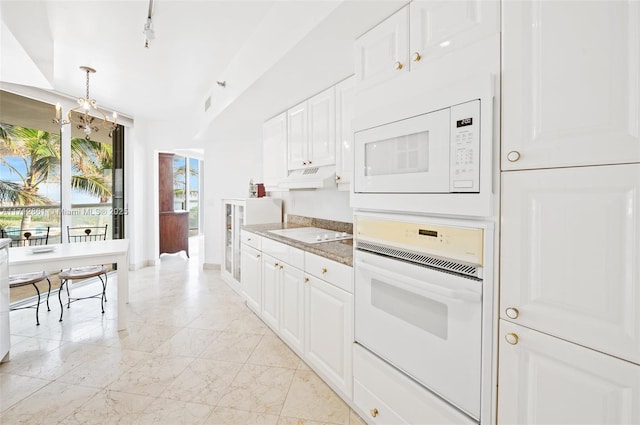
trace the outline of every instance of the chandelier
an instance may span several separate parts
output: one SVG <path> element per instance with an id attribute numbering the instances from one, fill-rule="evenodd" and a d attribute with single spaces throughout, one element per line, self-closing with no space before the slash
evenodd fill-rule
<path id="1" fill-rule="evenodd" d="M 67 119 L 62 119 L 61 112 L 61 106 L 58 102 L 56 106 L 56 116 L 52 122 L 61 126 L 69 124 L 75 125 L 77 129 L 83 130 L 86 140 L 90 140 L 90 135 L 94 132 L 99 132 L 99 125 L 109 130 L 109 138 L 117 128 L 117 113 L 113 112 L 112 119 L 107 118 L 106 114 L 97 107 L 96 100 L 91 99 L 89 93 L 89 75 L 97 70 L 87 66 L 80 66 L 80 69 L 86 72 L 86 97 L 77 98 L 78 106 L 68 111 L 67 115 Z"/>

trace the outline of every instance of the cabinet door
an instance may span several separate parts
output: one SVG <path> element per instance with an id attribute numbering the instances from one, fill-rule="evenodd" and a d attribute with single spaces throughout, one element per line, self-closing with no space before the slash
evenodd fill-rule
<path id="1" fill-rule="evenodd" d="M 304 276 L 303 271 L 285 263 L 281 275 L 281 320 L 280 335 L 288 344 L 300 353 L 304 351 Z"/>
<path id="2" fill-rule="evenodd" d="M 408 71 L 409 7 L 405 6 L 397 12 L 356 40 L 356 79 L 359 90 L 371 87 L 394 78 Z"/>
<path id="3" fill-rule="evenodd" d="M 287 177 L 287 114 L 283 113 L 263 123 L 263 182 L 266 188 L 275 188 L 281 180 Z"/>
<path id="4" fill-rule="evenodd" d="M 287 159 L 288 169 L 291 170 L 303 168 L 307 165 L 308 157 L 307 147 L 308 141 L 307 114 L 307 103 L 303 102 L 287 111 L 288 142 L 288 155 Z"/>
<path id="5" fill-rule="evenodd" d="M 306 275 L 308 280 L 305 291 L 305 356 L 308 362 L 315 368 L 327 379 L 350 397 L 352 393 L 352 354 L 353 332 L 353 302 L 352 295 L 325 282 L 312 276 Z"/>
<path id="6" fill-rule="evenodd" d="M 242 243 L 242 272 L 241 277 L 242 289 L 248 306 L 253 310 L 259 314 L 261 305 L 261 283 L 262 279 L 261 266 L 261 252 Z"/>
<path id="7" fill-rule="evenodd" d="M 635 362 L 640 364 L 640 290 L 640 164 L 509 172 L 503 173 L 501 249 L 501 317 L 540 331 Z"/>
<path id="8" fill-rule="evenodd" d="M 497 424 L 640 424 L 640 366 L 522 327 L 501 320 L 499 350 L 498 415 Z M 506 341 L 507 336 L 512 343 Z"/>
<path id="9" fill-rule="evenodd" d="M 640 161 L 639 121 L 640 39 L 639 35 L 640 3 L 635 1 L 503 1 L 502 141 L 502 168 L 506 170 L 636 162 Z"/>
<path id="10" fill-rule="evenodd" d="M 281 265 L 278 260 L 268 255 L 264 255 L 262 261 L 262 289 L 261 308 L 262 318 L 273 330 L 278 331 L 280 326 L 280 287 Z"/>
<path id="11" fill-rule="evenodd" d="M 331 165 L 335 163 L 335 88 L 331 87 L 309 99 L 307 103 L 308 107 L 309 131 L 308 161 L 306 165 L 317 166 Z"/>
<path id="12" fill-rule="evenodd" d="M 353 136 L 352 121 L 354 117 L 355 91 L 355 76 L 352 76 L 338 84 L 335 89 L 336 91 L 336 180 L 339 190 L 349 190 L 349 185 L 352 179 L 354 162 L 353 153 Z"/>
<path id="13" fill-rule="evenodd" d="M 433 60 L 456 51 L 500 31 L 499 10 L 500 2 L 496 0 L 482 0 L 433 1 L 415 0 L 410 3 L 410 51 L 411 69 L 414 70 L 424 65 L 428 65 Z"/>

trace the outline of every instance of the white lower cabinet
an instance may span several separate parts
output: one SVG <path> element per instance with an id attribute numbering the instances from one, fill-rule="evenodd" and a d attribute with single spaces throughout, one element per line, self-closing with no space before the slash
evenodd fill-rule
<path id="1" fill-rule="evenodd" d="M 500 319 L 499 359 L 500 363 L 498 390 L 498 424 L 640 424 L 640 366 Z"/>
<path id="2" fill-rule="evenodd" d="M 247 244 L 241 243 L 241 252 L 242 260 L 241 264 L 242 288 L 242 292 L 249 307 L 259 315 L 261 311 L 262 274 L 261 257 L 261 252 Z"/>
<path id="3" fill-rule="evenodd" d="M 264 255 L 262 261 L 262 320 L 277 332 L 280 327 L 280 297 L 281 265 L 277 259 L 268 255 Z"/>
<path id="4" fill-rule="evenodd" d="M 353 295 L 327 282 L 307 274 L 305 278 L 306 283 L 305 294 L 305 347 L 304 354 L 307 362 L 350 398 L 352 393 L 352 360 L 353 326 Z"/>
<path id="5" fill-rule="evenodd" d="M 353 344 L 353 379 L 354 383 L 353 396 L 354 403 L 368 423 L 378 425 L 417 424 L 432 425 L 457 424 L 478 424 L 474 420 L 460 412 L 408 377 L 380 359 L 358 344 Z"/>
<path id="6" fill-rule="evenodd" d="M 272 330 L 313 368 L 331 387 L 347 399 L 352 399 L 353 378 L 352 372 L 353 316 L 353 289 L 352 267 L 301 250 L 292 246 L 266 238 L 261 238 L 261 252 L 244 243 L 242 253 L 243 287 L 247 303 Z"/>
<path id="7" fill-rule="evenodd" d="M 303 353 L 304 349 L 304 272 L 298 268 L 285 264 L 281 276 L 280 297 L 281 309 L 280 337 L 299 353 Z"/>

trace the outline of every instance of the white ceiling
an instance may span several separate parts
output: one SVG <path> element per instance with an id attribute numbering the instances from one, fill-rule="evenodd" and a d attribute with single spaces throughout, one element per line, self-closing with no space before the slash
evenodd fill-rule
<path id="1" fill-rule="evenodd" d="M 155 38 L 148 49 L 144 48 L 143 29 L 149 6 L 148 0 L 65 0 L 0 0 L 1 35 L 0 44 L 0 81 L 43 87 L 73 97 L 84 95 L 85 75 L 78 67 L 85 65 L 96 69 L 97 73 L 91 75 L 91 97 L 98 100 L 101 106 L 131 117 L 162 120 L 175 115 L 177 111 L 194 111 L 202 106 L 207 96 L 221 89 L 214 81 L 224 79 L 228 83 L 215 113 L 220 113 L 237 99 L 253 90 L 261 96 L 270 96 L 274 92 L 265 91 L 264 77 L 272 83 L 291 85 L 290 75 L 279 80 L 272 75 L 279 65 L 291 67 L 290 53 L 295 52 L 301 67 L 323 52 L 305 50 L 304 43 L 317 49 L 322 40 L 335 43 L 340 37 L 353 39 L 394 11 L 407 0 L 370 1 L 310 0 L 281 1 L 261 0 L 154 0 L 153 23 Z M 350 61 L 346 74 L 341 70 L 335 74 L 346 76 L 354 64 Z"/>

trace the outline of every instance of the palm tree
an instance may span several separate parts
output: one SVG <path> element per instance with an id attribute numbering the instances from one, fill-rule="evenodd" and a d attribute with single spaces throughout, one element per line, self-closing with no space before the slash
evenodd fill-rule
<path id="1" fill-rule="evenodd" d="M 21 179 L 21 183 L 0 181 L 0 200 L 8 201 L 15 205 L 40 205 L 53 203 L 52 201 L 38 192 L 38 186 L 44 182 L 59 176 L 60 158 L 60 139 L 59 135 L 39 130 L 25 128 L 4 124 L 0 124 L 0 131 L 0 154 L 0 164 L 4 165 Z M 72 138 L 71 143 L 71 155 L 73 171 L 71 184 L 73 188 L 83 191 L 92 195 L 99 196 L 102 202 L 106 202 L 111 195 L 111 186 L 102 171 L 106 168 L 111 168 L 111 146 L 81 138 Z M 7 154 L 21 158 L 24 162 L 25 173 L 9 163 L 6 159 Z M 31 226 L 31 215 L 26 210 L 22 217 L 21 230 Z"/>
<path id="2" fill-rule="evenodd" d="M 5 155 L 0 159 L 0 163 L 8 168 L 12 174 L 17 175 L 21 181 L 18 185 L 4 182 L 5 197 L 13 200 L 14 205 L 45 205 L 53 202 L 38 192 L 38 186 L 42 183 L 47 181 L 59 172 L 60 156 L 60 136 L 45 131 L 14 126 L 4 126 L 3 135 L 4 148 L 23 161 L 25 172 L 8 162 Z M 30 228 L 32 215 L 28 210 L 24 210 L 21 223 L 21 229 Z M 17 185 L 19 188 L 19 192 L 15 191 Z"/>

